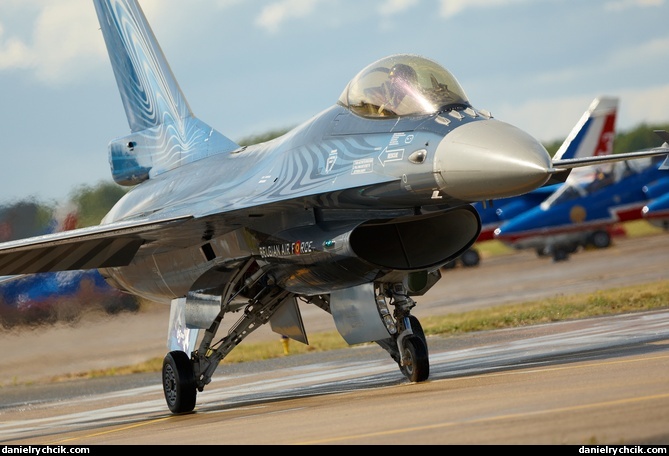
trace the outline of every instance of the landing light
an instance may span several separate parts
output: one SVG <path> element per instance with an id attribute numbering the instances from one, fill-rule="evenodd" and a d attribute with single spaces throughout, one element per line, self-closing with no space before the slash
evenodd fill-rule
<path id="1" fill-rule="evenodd" d="M 376 301 L 379 313 L 386 328 L 389 334 L 393 335 L 397 333 L 397 328 L 394 320 L 391 314 L 383 297 L 377 297 Z"/>
<path id="2" fill-rule="evenodd" d="M 423 149 L 421 149 L 412 153 L 408 158 L 409 161 L 413 163 L 419 164 L 424 162 L 427 157 L 427 150 Z"/>

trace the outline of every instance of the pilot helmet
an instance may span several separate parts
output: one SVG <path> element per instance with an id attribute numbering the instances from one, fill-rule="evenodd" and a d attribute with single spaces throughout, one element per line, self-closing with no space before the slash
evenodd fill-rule
<path id="1" fill-rule="evenodd" d="M 404 64 L 399 63 L 394 65 L 390 70 L 389 75 L 389 80 L 394 81 L 400 79 L 410 83 L 414 83 L 417 79 L 417 75 L 415 70 L 411 66 Z"/>

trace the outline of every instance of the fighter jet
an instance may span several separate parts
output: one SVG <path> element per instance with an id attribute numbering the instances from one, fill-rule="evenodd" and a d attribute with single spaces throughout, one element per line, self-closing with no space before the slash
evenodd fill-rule
<path id="1" fill-rule="evenodd" d="M 469 248 L 479 236 L 482 223 L 471 202 L 515 196 L 556 181 L 564 181 L 571 170 L 610 156 L 553 161 L 539 141 L 520 129 L 493 117 L 490 112 L 474 107 L 454 75 L 435 61 L 418 55 L 395 54 L 378 59 L 355 74 L 333 104 L 283 136 L 244 148 L 194 116 L 140 7 L 136 0 L 93 0 L 131 132 L 111 141 L 108 152 L 112 178 L 129 189 L 98 225 L 0 244 L 0 274 L 42 273 L 63 270 L 98 269 L 112 286 L 142 298 L 171 306 L 167 349 L 162 372 L 164 396 L 171 413 L 189 413 L 195 408 L 197 395 L 209 384 L 220 362 L 254 330 L 268 323 L 275 332 L 308 344 L 299 305 L 314 305 L 331 314 L 338 332 L 348 344 L 375 342 L 385 349 L 409 382 L 423 382 L 429 377 L 428 345 L 420 324 L 410 311 L 441 277 L 439 268 Z M 669 153 L 667 148 L 616 158 L 628 159 Z M 235 321 L 224 335 L 216 337 L 225 317 Z"/>

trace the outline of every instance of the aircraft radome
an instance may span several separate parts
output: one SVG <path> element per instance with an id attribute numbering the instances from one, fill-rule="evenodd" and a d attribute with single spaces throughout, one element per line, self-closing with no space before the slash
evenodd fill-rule
<path id="1" fill-rule="evenodd" d="M 129 124 L 130 134 L 110 141 L 108 153 L 113 179 L 131 187 L 98 225 L 0 244 L 0 274 L 42 273 L 63 270 L 96 269 L 115 287 L 146 299 L 171 305 L 167 352 L 163 367 L 163 386 L 168 407 L 174 414 L 193 411 L 198 391 L 203 391 L 222 359 L 255 329 L 268 322 L 276 332 L 308 344 L 297 301 L 317 306 L 331 314 L 338 331 L 349 345 L 373 341 L 385 348 L 409 381 L 420 382 L 429 377 L 428 347 L 419 322 L 411 313 L 416 297 L 423 295 L 441 278 L 439 268 L 474 244 L 482 225 L 472 202 L 518 195 L 566 178 L 570 169 L 610 157 L 552 160 L 542 145 L 529 134 L 474 107 L 455 77 L 438 63 L 416 55 L 395 54 L 375 61 L 352 78 L 334 104 L 284 135 L 265 143 L 243 148 L 194 116 L 136 0 L 93 0 Z M 215 336 L 223 318 L 234 312 L 237 323 L 220 339 Z M 615 158 L 622 159 L 669 153 L 666 148 Z"/>

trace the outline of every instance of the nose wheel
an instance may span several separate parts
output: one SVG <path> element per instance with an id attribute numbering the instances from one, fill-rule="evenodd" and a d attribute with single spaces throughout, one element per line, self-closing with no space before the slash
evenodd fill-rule
<path id="1" fill-rule="evenodd" d="M 391 357 L 398 363 L 401 372 L 410 382 L 421 382 L 427 380 L 430 372 L 427 341 L 422 326 L 417 318 L 410 314 L 410 310 L 415 306 L 415 302 L 410 297 L 403 283 L 397 283 L 390 285 L 386 285 L 377 295 L 377 306 L 385 308 L 385 298 L 390 297 L 390 302 L 395 308 L 393 314 L 395 325 L 388 330 L 392 334 L 392 338 L 376 342 L 390 353 Z"/>
<path id="2" fill-rule="evenodd" d="M 429 376 L 429 362 L 427 346 L 423 340 L 418 335 L 411 335 L 404 340 L 403 347 L 402 359 L 399 364 L 401 372 L 406 376 L 409 381 L 414 382 L 421 382 L 426 380 Z"/>
<path id="3" fill-rule="evenodd" d="M 184 413 L 191 412 L 195 407 L 197 391 L 192 362 L 184 351 L 172 351 L 165 356 L 163 363 L 163 386 L 165 398 L 169 409 L 174 413 Z"/>
<path id="4" fill-rule="evenodd" d="M 408 319 L 413 334 L 404 340 L 402 358 L 398 363 L 401 371 L 410 382 L 421 382 L 426 380 L 429 376 L 429 358 L 427 341 L 422 326 L 417 318 L 409 314 Z"/>

